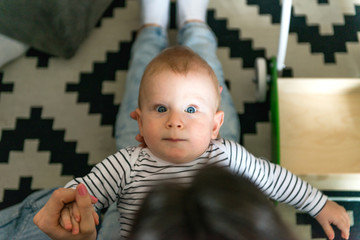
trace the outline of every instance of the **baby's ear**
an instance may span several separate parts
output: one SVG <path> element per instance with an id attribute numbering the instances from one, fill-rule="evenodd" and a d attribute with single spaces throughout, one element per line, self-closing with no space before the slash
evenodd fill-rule
<path id="1" fill-rule="evenodd" d="M 219 136 L 219 132 L 224 120 L 224 112 L 222 111 L 218 111 L 215 113 L 214 120 L 214 124 L 212 132 L 212 134 L 211 138 L 213 139 L 217 139 Z"/>
<path id="2" fill-rule="evenodd" d="M 140 135 L 143 136 L 143 128 L 141 114 L 141 110 L 138 108 L 136 108 L 135 112 L 135 116 L 134 116 L 138 123 L 139 131 L 140 131 Z"/>

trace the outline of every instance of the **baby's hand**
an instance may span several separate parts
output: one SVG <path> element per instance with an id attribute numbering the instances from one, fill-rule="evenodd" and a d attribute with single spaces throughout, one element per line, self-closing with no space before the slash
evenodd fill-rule
<path id="1" fill-rule="evenodd" d="M 79 233 L 79 224 L 81 220 L 80 213 L 78 206 L 76 202 L 73 202 L 66 205 L 65 206 L 62 210 L 60 214 L 60 219 L 59 221 L 61 226 L 66 230 L 70 232 L 70 231 L 75 235 Z M 97 214 L 93 208 L 92 216 L 93 214 L 94 221 L 97 226 L 99 223 L 99 218 Z M 93 204 L 97 202 L 97 199 L 95 197 L 91 196 L 92 205 Z"/>
<path id="2" fill-rule="evenodd" d="M 316 217 L 315 217 L 322 227 L 325 233 L 330 240 L 334 239 L 335 235 L 334 231 L 331 225 L 332 224 L 336 225 L 339 229 L 341 232 L 341 237 L 344 239 L 348 239 L 350 234 L 350 220 L 349 216 L 346 211 L 345 208 L 332 201 L 328 200 L 324 207 Z"/>

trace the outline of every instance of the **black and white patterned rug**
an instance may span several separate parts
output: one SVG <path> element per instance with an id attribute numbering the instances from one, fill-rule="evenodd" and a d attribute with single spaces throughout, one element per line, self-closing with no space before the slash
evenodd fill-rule
<path id="1" fill-rule="evenodd" d="M 113 134 L 116 113 L 121 102 L 131 46 L 134 40 L 135 32 L 139 25 L 138 0 L 115 0 L 109 7 L 73 58 L 67 60 L 50 56 L 34 49 L 28 50 L 26 54 L 0 69 L 0 209 L 10 206 L 22 200 L 29 194 L 37 190 L 62 185 L 74 177 L 87 173 L 93 165 L 116 151 Z M 253 82 L 255 57 L 264 57 L 269 59 L 277 54 L 280 24 L 281 0 L 210 0 L 208 12 L 208 23 L 215 32 L 219 43 L 218 54 L 241 121 L 241 143 L 256 156 L 271 157 L 271 139 L 269 117 L 269 100 L 262 104 L 256 101 L 256 86 Z M 295 77 L 360 77 L 360 0 L 294 0 L 284 75 Z M 310 219 L 301 220 L 303 217 L 292 209 L 285 209 L 281 211 L 293 219 L 293 224 L 304 237 L 299 239 L 320 239 L 325 237 L 310 228 L 318 228 Z M 359 226 L 359 203 L 353 202 L 346 205 L 354 214 L 357 225 L 352 228 L 352 239 L 360 239 Z M 170 41 L 174 42 L 176 31 L 173 16 L 169 33 Z M 171 5 L 174 13 L 175 4 Z"/>

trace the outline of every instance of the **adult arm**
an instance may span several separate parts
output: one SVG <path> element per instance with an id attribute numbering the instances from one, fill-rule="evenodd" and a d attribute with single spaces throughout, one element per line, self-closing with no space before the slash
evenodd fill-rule
<path id="1" fill-rule="evenodd" d="M 96 231 L 94 219 L 92 213 L 93 207 L 91 202 L 91 198 L 84 185 L 81 184 L 77 186 L 76 190 L 72 189 L 66 189 L 62 188 L 55 191 L 50 198 L 43 208 L 36 214 L 33 220 L 36 225 L 53 240 L 69 240 L 96 239 Z M 67 203 L 74 202 L 72 201 L 76 201 L 78 205 L 81 217 L 80 228 L 80 233 L 77 235 L 72 235 L 72 233 L 67 231 L 60 225 L 59 220 L 61 211 Z"/>

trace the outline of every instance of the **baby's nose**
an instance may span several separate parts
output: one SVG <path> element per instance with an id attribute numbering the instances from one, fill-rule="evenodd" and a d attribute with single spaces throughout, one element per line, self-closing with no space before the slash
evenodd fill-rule
<path id="1" fill-rule="evenodd" d="M 184 126 L 180 123 L 178 123 L 168 122 L 167 125 L 168 128 L 181 128 Z"/>
<path id="2" fill-rule="evenodd" d="M 171 113 L 168 120 L 166 124 L 167 128 L 183 128 L 183 122 L 182 122 L 180 114 L 175 113 Z"/>

